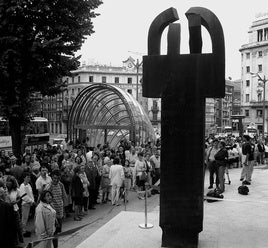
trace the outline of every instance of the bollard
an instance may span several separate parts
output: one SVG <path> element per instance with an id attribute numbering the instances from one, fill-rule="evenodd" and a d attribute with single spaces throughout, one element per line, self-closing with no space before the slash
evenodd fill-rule
<path id="1" fill-rule="evenodd" d="M 153 228 L 153 224 L 147 223 L 147 185 L 145 185 L 145 223 L 139 224 L 139 227 L 143 229 L 148 229 Z"/>

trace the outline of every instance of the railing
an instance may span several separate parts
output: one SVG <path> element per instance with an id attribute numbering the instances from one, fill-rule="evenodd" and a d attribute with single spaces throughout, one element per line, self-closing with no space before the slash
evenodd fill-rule
<path id="1" fill-rule="evenodd" d="M 263 101 L 250 101 L 250 105 L 252 105 L 254 107 L 263 107 Z M 265 106 L 268 106 L 268 101 L 265 101 Z"/>

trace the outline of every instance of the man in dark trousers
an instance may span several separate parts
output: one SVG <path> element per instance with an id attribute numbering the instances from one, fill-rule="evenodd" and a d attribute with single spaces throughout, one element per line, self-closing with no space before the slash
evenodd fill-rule
<path id="1" fill-rule="evenodd" d="M 245 172 L 245 179 L 243 182 L 244 185 L 250 185 L 251 183 L 251 178 L 253 173 L 254 159 L 254 148 L 253 144 L 251 144 L 249 135 L 244 135 L 243 137 L 245 141 L 245 142 L 242 146 L 242 151 L 243 155 L 246 155 L 245 161 L 243 165 L 243 169 Z"/>
<path id="2" fill-rule="evenodd" d="M 219 183 L 218 190 L 219 188 L 219 193 L 223 193 L 225 190 L 224 177 L 227 164 L 228 157 L 228 153 L 226 148 L 226 144 L 224 141 L 220 141 L 219 144 L 219 149 L 217 153 L 215 154 L 215 158 L 217 170 L 217 172 Z"/>
<path id="3" fill-rule="evenodd" d="M 217 188 L 219 184 L 219 182 L 215 158 L 215 154 L 219 151 L 218 144 L 219 143 L 218 139 L 214 139 L 212 143 L 212 146 L 208 148 L 207 154 L 207 158 L 206 161 L 208 166 L 209 174 L 209 185 L 208 189 L 212 189 L 213 187 L 214 181 Z M 214 174 L 215 176 L 215 181 L 214 178 Z"/>

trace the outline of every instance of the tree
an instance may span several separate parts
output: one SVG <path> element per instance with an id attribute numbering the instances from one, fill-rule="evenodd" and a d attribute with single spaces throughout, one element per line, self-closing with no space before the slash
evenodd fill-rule
<path id="1" fill-rule="evenodd" d="M 70 75 L 70 71 L 76 69 L 79 65 L 79 57 L 75 57 L 75 52 L 80 49 L 85 39 L 94 32 L 93 29 L 92 19 L 99 15 L 93 11 L 103 2 L 100 0 L 0 0 L 0 106 L 0 114 L 9 121 L 10 128 L 13 146 L 13 151 L 17 156 L 21 151 L 21 128 L 30 119 L 32 106 L 31 95 L 36 92 L 40 92 L 43 95 L 53 95 L 60 92 L 66 84 L 60 79 L 64 76 Z"/>

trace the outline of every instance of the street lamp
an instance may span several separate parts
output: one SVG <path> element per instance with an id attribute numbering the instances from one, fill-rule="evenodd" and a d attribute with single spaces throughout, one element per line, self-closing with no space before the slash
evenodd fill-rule
<path id="1" fill-rule="evenodd" d="M 265 96 L 266 86 L 266 82 L 268 81 L 264 75 L 263 79 L 258 73 L 251 73 L 253 72 L 249 73 L 254 76 L 257 76 L 258 77 L 259 85 L 257 86 L 263 87 L 263 112 L 262 110 L 263 114 L 262 112 L 263 118 L 263 135 L 264 137 L 265 127 Z"/>
<path id="2" fill-rule="evenodd" d="M 143 62 L 139 63 L 139 59 L 138 58 L 135 65 L 133 62 L 132 62 L 134 66 L 136 69 L 136 99 L 138 102 L 138 90 L 139 76 L 139 70 L 142 65 Z"/>
<path id="3" fill-rule="evenodd" d="M 138 87 L 139 79 L 138 81 L 139 74 L 139 70 L 143 63 L 144 62 L 139 63 L 139 59 L 137 59 L 136 64 L 131 60 L 130 61 L 132 64 L 136 69 L 136 99 L 138 102 Z M 128 52 L 139 55 L 140 56 L 141 56 L 144 54 L 136 52 L 128 51 Z"/>

